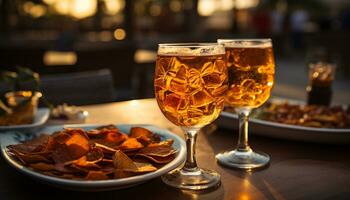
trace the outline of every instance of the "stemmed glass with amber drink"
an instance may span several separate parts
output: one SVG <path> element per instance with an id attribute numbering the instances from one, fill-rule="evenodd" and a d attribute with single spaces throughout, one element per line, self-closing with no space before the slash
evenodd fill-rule
<path id="1" fill-rule="evenodd" d="M 235 109 L 239 117 L 239 133 L 238 144 L 235 150 L 230 151 L 218 154 L 216 157 L 219 163 L 225 166 L 229 167 L 245 169 L 251 169 L 264 166 L 269 163 L 270 158 L 267 154 L 254 152 L 250 147 L 248 143 L 248 118 L 251 110 L 260 106 L 267 101 L 270 96 L 271 90 L 274 84 L 274 72 L 275 67 L 272 43 L 270 39 L 251 39 L 241 40 L 243 39 L 233 40 L 219 39 L 217 43 L 225 45 L 226 57 L 226 61 L 228 70 L 229 82 L 229 87 L 225 99 L 226 104 Z"/>
<path id="2" fill-rule="evenodd" d="M 198 190 L 205 189 L 219 185 L 220 181 L 220 175 L 216 172 L 212 170 L 204 169 L 199 168 L 196 163 L 195 152 L 196 137 L 199 130 L 204 126 L 209 124 L 217 118 L 222 110 L 224 105 L 224 96 L 228 87 L 227 82 L 227 70 L 225 60 L 225 50 L 223 46 L 216 43 L 210 43 L 192 44 L 184 43 L 182 44 L 177 43 L 173 44 L 159 44 L 154 80 L 155 95 L 159 106 L 162 112 L 169 121 L 182 128 L 185 134 L 187 150 L 187 159 L 184 165 L 181 169 L 177 169 L 161 177 L 164 182 L 171 186 L 182 189 Z"/>

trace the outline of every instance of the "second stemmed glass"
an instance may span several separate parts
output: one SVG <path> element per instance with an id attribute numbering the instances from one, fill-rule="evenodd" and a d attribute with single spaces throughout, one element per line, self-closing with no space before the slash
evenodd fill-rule
<path id="1" fill-rule="evenodd" d="M 252 109 L 261 106 L 270 96 L 271 90 L 274 84 L 274 78 L 275 68 L 272 44 L 271 39 L 240 39 L 234 40 L 224 39 L 226 40 L 219 39 L 218 43 L 224 45 L 226 50 L 226 60 L 229 76 L 229 88 L 226 95 L 225 100 L 227 104 L 235 109 L 239 117 L 239 135 L 237 148 L 234 150 L 218 154 L 216 157 L 219 163 L 225 166 L 229 167 L 245 169 L 252 169 L 268 165 L 270 158 L 266 153 L 257 153 L 252 150 L 248 143 L 248 118 Z"/>
<path id="2" fill-rule="evenodd" d="M 216 43 L 187 44 L 159 44 L 154 80 L 155 95 L 160 109 L 169 121 L 182 128 L 185 134 L 187 149 L 187 159 L 182 169 L 175 170 L 161 177 L 164 182 L 171 186 L 182 189 L 198 190 L 210 188 L 219 185 L 220 181 L 220 175 L 215 171 L 206 169 L 202 169 L 197 166 L 195 155 L 195 147 L 197 134 L 200 128 L 210 123 L 218 117 L 224 105 L 224 96 L 228 87 L 227 82 L 227 69 L 225 63 L 225 51 L 223 46 Z"/>

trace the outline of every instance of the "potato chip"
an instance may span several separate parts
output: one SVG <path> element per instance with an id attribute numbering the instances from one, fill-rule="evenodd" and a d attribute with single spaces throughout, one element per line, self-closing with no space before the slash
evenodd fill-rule
<path id="1" fill-rule="evenodd" d="M 23 154 L 19 153 L 15 155 L 20 158 L 21 161 L 25 164 L 41 162 L 47 163 L 51 163 L 51 161 L 45 157 L 41 155 L 35 154 Z"/>
<path id="2" fill-rule="evenodd" d="M 174 141 L 175 140 L 169 139 L 167 139 L 167 140 L 156 143 L 152 143 L 148 145 L 148 147 L 163 146 L 167 146 L 171 147 Z"/>
<path id="3" fill-rule="evenodd" d="M 95 146 L 99 148 L 104 152 L 102 153 L 113 153 L 114 154 L 117 150 L 104 145 L 99 143 L 94 143 Z"/>
<path id="4" fill-rule="evenodd" d="M 39 152 L 45 147 L 49 137 L 48 135 L 43 134 L 38 137 L 33 139 L 34 140 L 26 141 L 26 142 L 14 145 L 10 145 L 6 148 L 10 149 L 13 149 L 18 152 L 25 154 L 28 153 Z"/>
<path id="5" fill-rule="evenodd" d="M 144 163 L 134 162 L 137 167 L 137 171 L 133 171 L 136 172 L 138 172 L 143 173 L 155 171 L 158 169 L 151 164 L 149 163 Z M 129 170 L 124 170 L 127 171 Z"/>
<path id="6" fill-rule="evenodd" d="M 37 163 L 34 163 L 29 165 L 29 167 L 37 170 L 44 171 L 51 171 L 55 170 L 55 169 L 54 165 L 41 162 Z"/>
<path id="7" fill-rule="evenodd" d="M 175 155 L 173 154 L 166 157 L 152 156 L 144 154 L 139 153 L 135 155 L 138 156 L 139 156 L 147 159 L 155 163 L 160 164 L 165 164 L 171 162 L 175 157 Z"/>
<path id="8" fill-rule="evenodd" d="M 86 158 L 88 162 L 91 162 L 96 163 L 103 160 L 104 156 L 102 149 L 95 147 L 89 149 L 91 150 L 86 154 Z"/>
<path id="9" fill-rule="evenodd" d="M 176 150 L 169 146 L 149 146 L 144 148 L 139 151 L 140 154 L 143 154 L 151 156 L 166 157 L 175 153 L 176 153 Z"/>
<path id="10" fill-rule="evenodd" d="M 121 144 L 118 148 L 122 150 L 130 151 L 140 149 L 144 147 L 144 145 L 142 145 L 139 141 L 138 142 L 136 138 L 129 138 Z"/>
<path id="11" fill-rule="evenodd" d="M 89 171 L 85 178 L 87 180 L 104 180 L 108 179 L 108 176 L 102 172 L 100 171 Z"/>
<path id="12" fill-rule="evenodd" d="M 90 146 L 87 138 L 79 134 L 74 134 L 63 144 L 57 144 L 54 151 L 52 155 L 53 159 L 56 163 L 60 163 L 61 162 L 63 163 L 68 161 L 77 159 L 89 152 Z"/>
<path id="13" fill-rule="evenodd" d="M 114 172 L 114 177 L 115 179 L 124 178 L 130 177 L 135 175 L 134 173 L 125 171 L 121 169 L 115 169 Z"/>
<path id="14" fill-rule="evenodd" d="M 126 170 L 133 171 L 137 170 L 137 167 L 133 161 L 125 154 L 122 151 L 118 150 L 117 152 L 116 150 L 113 160 L 113 164 L 116 169 L 121 169 Z"/>
<path id="15" fill-rule="evenodd" d="M 128 137 L 127 135 L 121 132 L 116 129 L 104 129 L 100 130 L 95 130 L 99 132 L 99 134 L 94 133 L 94 135 L 91 135 L 90 133 L 90 144 L 93 144 L 98 143 L 111 148 L 116 148 L 125 141 Z"/>
<path id="16" fill-rule="evenodd" d="M 142 140 L 147 141 L 147 139 L 151 142 L 158 142 L 160 141 L 160 137 L 147 129 L 140 127 L 134 127 L 130 129 L 130 137 L 137 138 L 142 138 Z"/>
<path id="17" fill-rule="evenodd" d="M 111 124 L 108 125 L 106 125 L 95 128 L 98 130 L 108 129 L 111 130 L 109 129 L 114 129 L 118 130 L 118 129 L 115 125 Z"/>

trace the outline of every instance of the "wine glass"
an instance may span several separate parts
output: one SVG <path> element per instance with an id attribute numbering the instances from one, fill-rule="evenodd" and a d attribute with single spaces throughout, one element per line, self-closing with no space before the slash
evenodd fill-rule
<path id="1" fill-rule="evenodd" d="M 171 186 L 182 189 L 198 190 L 205 189 L 216 186 L 220 184 L 220 175 L 215 171 L 206 169 L 202 169 L 197 166 L 195 155 L 195 149 L 197 133 L 204 126 L 210 123 L 218 117 L 224 106 L 224 96 L 228 88 L 227 81 L 227 70 L 225 60 L 225 50 L 223 46 L 216 43 L 201 43 L 197 44 L 185 43 L 177 43 L 173 44 L 159 44 L 154 80 L 155 95 L 160 109 L 167 119 L 176 125 L 181 127 L 185 134 L 187 150 L 187 158 L 183 168 L 175 170 L 161 177 L 164 182 Z"/>
<path id="2" fill-rule="evenodd" d="M 219 163 L 225 166 L 229 167 L 245 169 L 251 169 L 268 165 L 270 158 L 267 154 L 254 152 L 250 147 L 248 143 L 248 118 L 251 110 L 260 106 L 269 99 L 274 82 L 274 67 L 275 69 L 273 50 L 271 39 L 239 39 L 235 40 L 225 39 L 219 39 L 217 43 L 225 45 L 226 57 L 226 61 L 228 70 L 229 82 L 229 88 L 225 97 L 225 103 L 234 108 L 239 117 L 239 133 L 238 144 L 235 150 L 219 153 L 216 157 Z"/>

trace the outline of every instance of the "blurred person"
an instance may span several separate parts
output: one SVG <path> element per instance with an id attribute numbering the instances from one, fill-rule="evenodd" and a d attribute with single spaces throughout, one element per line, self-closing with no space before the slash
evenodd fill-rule
<path id="1" fill-rule="evenodd" d="M 283 30 L 284 16 L 285 18 L 284 13 L 276 9 L 274 9 L 271 13 L 271 27 L 272 37 L 274 44 L 275 52 L 281 55 L 282 54 L 283 56 L 284 52 L 283 53 L 284 49 Z"/>
<path id="2" fill-rule="evenodd" d="M 344 30 L 350 30 L 350 7 L 348 7 L 342 11 L 340 16 L 340 20 L 341 28 Z"/>
<path id="3" fill-rule="evenodd" d="M 303 35 L 305 31 L 306 24 L 308 23 L 309 19 L 309 15 L 307 11 L 301 7 L 298 6 L 291 14 L 290 18 L 290 22 L 292 34 L 292 37 L 293 47 L 298 50 L 303 48 L 304 46 L 303 39 Z"/>

